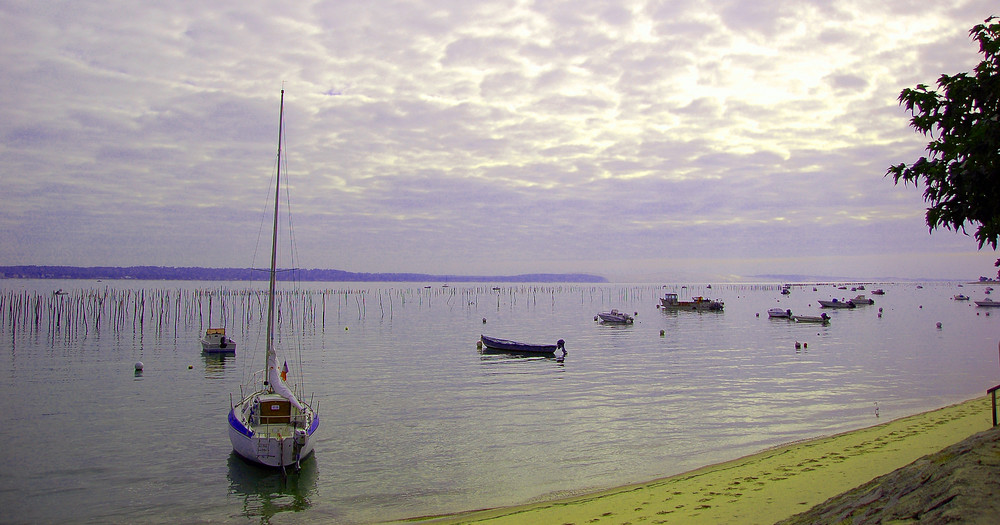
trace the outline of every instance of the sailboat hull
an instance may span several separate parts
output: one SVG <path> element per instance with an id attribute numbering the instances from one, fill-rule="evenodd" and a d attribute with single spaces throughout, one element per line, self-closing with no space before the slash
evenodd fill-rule
<path id="1" fill-rule="evenodd" d="M 248 460 L 265 466 L 276 467 L 295 466 L 314 451 L 312 436 L 319 426 L 319 417 L 306 404 L 306 411 L 293 417 L 298 422 L 287 422 L 263 424 L 254 424 L 253 415 L 248 403 L 240 403 L 229 412 L 229 434 L 233 449 L 240 456 Z"/>

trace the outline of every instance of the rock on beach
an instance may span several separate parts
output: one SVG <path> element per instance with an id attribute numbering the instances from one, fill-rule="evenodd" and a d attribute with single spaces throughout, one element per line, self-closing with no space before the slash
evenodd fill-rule
<path id="1" fill-rule="evenodd" d="M 779 522 L 783 525 L 827 523 L 863 524 L 910 523 L 949 523 L 994 524 L 1000 522 L 1000 426 L 974 435 L 961 442 L 921 458 L 906 466 L 879 477 L 857 488 L 834 497 L 805 512 Z"/>

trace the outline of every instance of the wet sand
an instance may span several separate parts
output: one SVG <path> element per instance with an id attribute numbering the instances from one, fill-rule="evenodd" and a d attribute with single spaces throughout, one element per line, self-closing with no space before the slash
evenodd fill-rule
<path id="1" fill-rule="evenodd" d="M 474 511 L 445 516 L 414 518 L 409 522 L 513 524 L 532 523 L 557 525 L 667 523 L 690 524 L 771 524 L 807 511 L 829 499 L 856 488 L 860 490 L 874 480 L 991 428 L 992 420 L 990 398 L 985 396 L 959 404 L 846 433 L 781 446 L 738 459 L 670 477 L 569 498 L 510 507 Z M 934 462 L 939 465 L 955 455 L 950 453 Z"/>

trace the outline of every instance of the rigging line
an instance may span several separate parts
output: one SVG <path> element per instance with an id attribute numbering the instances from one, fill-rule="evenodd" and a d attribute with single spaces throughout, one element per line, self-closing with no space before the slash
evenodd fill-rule
<path id="1" fill-rule="evenodd" d="M 284 182 L 286 190 L 284 194 L 286 203 L 285 208 L 285 215 L 287 223 L 289 254 L 290 258 L 289 264 L 291 275 L 292 289 L 296 292 L 301 291 L 301 275 L 299 264 L 300 258 L 294 228 L 293 214 L 290 197 L 291 178 L 288 166 L 287 127 L 283 119 L 279 135 L 281 139 L 281 150 L 286 153 L 280 157 L 280 168 L 284 174 Z M 293 365 L 300 387 L 304 386 L 303 359 L 303 337 L 292 337 L 295 343 L 293 357 Z M 299 306 L 297 330 L 304 331 L 307 301 L 300 295 L 296 294 L 301 302 Z M 293 328 L 294 326 L 296 312 L 290 312 Z"/>
<path id="2" fill-rule="evenodd" d="M 286 213 L 289 253 L 290 260 L 288 267 L 298 270 L 299 255 L 297 243 L 297 239 L 295 235 L 292 207 L 290 197 L 291 177 L 291 173 L 288 166 L 287 130 L 283 122 L 282 137 L 282 150 L 286 152 L 281 159 L 282 164 L 281 168 L 285 176 L 285 186 L 286 190 L 284 193 L 286 203 L 285 207 Z"/>
<path id="3" fill-rule="evenodd" d="M 255 268 L 266 226 L 270 226 L 269 219 L 273 219 L 271 212 L 273 205 L 271 201 L 274 191 L 275 173 L 282 168 L 281 164 L 282 158 L 280 154 L 275 156 L 273 167 L 267 179 L 268 183 L 260 216 L 260 221 L 251 262 L 251 272 L 248 272 L 248 289 L 253 290 L 253 276 L 256 271 L 268 271 Z M 248 353 L 250 358 L 241 360 L 242 365 L 242 373 L 244 381 L 248 381 L 258 367 L 257 360 L 260 356 L 261 339 L 267 336 L 262 334 L 260 323 L 254 323 L 258 328 L 253 351 Z M 284 124 L 280 114 L 279 116 L 279 142 L 284 142 L 283 133 Z M 281 148 L 284 144 L 279 144 L 279 152 Z M 264 344 L 266 348 L 267 341 L 265 339 Z"/>

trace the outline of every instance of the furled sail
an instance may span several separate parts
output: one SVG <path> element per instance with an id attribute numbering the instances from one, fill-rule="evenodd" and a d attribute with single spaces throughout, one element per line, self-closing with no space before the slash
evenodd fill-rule
<path id="1" fill-rule="evenodd" d="M 269 351 L 267 357 L 268 377 L 268 381 L 273 391 L 289 401 L 294 406 L 300 410 L 303 410 L 303 407 L 297 399 L 290 389 L 280 377 L 280 369 L 277 362 L 277 357 L 275 351 Z"/>

